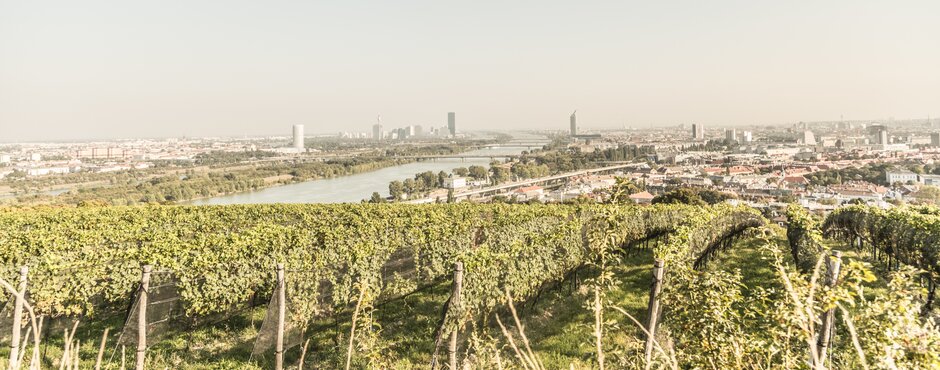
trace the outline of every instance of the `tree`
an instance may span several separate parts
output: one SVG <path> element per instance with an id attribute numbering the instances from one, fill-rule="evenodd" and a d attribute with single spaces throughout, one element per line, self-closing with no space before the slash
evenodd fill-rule
<path id="1" fill-rule="evenodd" d="M 510 171 L 504 167 L 498 166 L 494 166 L 491 168 L 492 172 L 491 182 L 495 185 L 504 182 L 508 181 L 510 178 Z"/>
<path id="2" fill-rule="evenodd" d="M 469 173 L 469 170 L 465 167 L 460 167 L 452 170 L 452 173 L 457 176 L 463 177 L 467 177 Z"/>
<path id="3" fill-rule="evenodd" d="M 441 188 L 445 187 L 445 183 L 447 178 L 448 178 L 448 174 L 444 171 L 440 171 L 437 176 L 437 187 Z"/>
<path id="4" fill-rule="evenodd" d="M 400 181 L 396 180 L 389 183 L 389 192 L 393 199 L 400 200 L 404 191 L 404 184 Z"/>
<path id="5" fill-rule="evenodd" d="M 483 180 L 487 178 L 488 172 L 486 168 L 482 166 L 477 165 L 469 166 L 468 172 L 469 176 L 477 180 Z"/>
<path id="6" fill-rule="evenodd" d="M 416 176 L 415 180 L 418 182 L 416 190 L 429 190 L 435 188 L 435 184 L 437 183 L 437 176 L 431 171 L 426 171 Z"/>
<path id="7" fill-rule="evenodd" d="M 656 196 L 652 201 L 653 204 L 685 204 L 703 206 L 707 204 L 694 189 L 688 188 L 681 188 Z"/>
<path id="8" fill-rule="evenodd" d="M 381 196 L 378 192 L 373 192 L 371 197 L 369 201 L 369 203 L 385 203 L 385 198 Z"/>
<path id="9" fill-rule="evenodd" d="M 640 188 L 636 186 L 633 182 L 626 178 L 622 177 L 616 177 L 616 183 L 610 190 L 610 197 L 609 199 L 610 203 L 621 204 L 631 204 L 634 202 L 628 197 L 632 194 L 640 192 Z"/>
<path id="10" fill-rule="evenodd" d="M 721 203 L 729 199 L 734 199 L 737 197 L 732 194 L 716 191 L 714 190 L 702 189 L 697 191 L 702 200 L 711 205 Z"/>
<path id="11" fill-rule="evenodd" d="M 406 179 L 403 183 L 405 194 L 406 192 L 410 198 L 411 196 L 419 191 L 418 184 L 414 179 Z"/>
<path id="12" fill-rule="evenodd" d="M 934 186 L 928 185 L 924 185 L 917 191 L 912 194 L 912 197 L 916 199 L 917 201 L 925 203 L 937 204 L 940 200 L 940 188 Z"/>
<path id="13" fill-rule="evenodd" d="M 447 203 L 453 203 L 455 202 L 454 189 L 448 189 L 447 198 Z"/>

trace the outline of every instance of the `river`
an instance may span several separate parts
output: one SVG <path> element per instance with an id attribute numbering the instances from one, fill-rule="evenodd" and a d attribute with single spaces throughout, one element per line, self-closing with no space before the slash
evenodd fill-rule
<path id="1" fill-rule="evenodd" d="M 391 181 L 413 178 L 415 174 L 427 171 L 437 173 L 441 171 L 449 172 L 455 168 L 476 165 L 489 166 L 490 158 L 462 159 L 440 159 L 416 162 L 384 168 L 374 171 L 328 179 L 321 179 L 267 188 L 260 190 L 195 200 L 185 203 L 192 205 L 260 204 L 273 203 L 338 203 L 359 202 L 370 197 L 374 191 L 388 197 L 388 185 Z M 478 149 L 464 153 L 470 155 L 514 155 L 533 148 L 529 146 L 512 146 L 511 142 L 497 148 Z"/>

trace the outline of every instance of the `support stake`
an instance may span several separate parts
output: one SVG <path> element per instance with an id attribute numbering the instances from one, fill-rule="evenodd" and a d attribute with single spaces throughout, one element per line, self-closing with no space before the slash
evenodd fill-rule
<path id="1" fill-rule="evenodd" d="M 283 361 L 285 321 L 286 311 L 285 275 L 284 265 L 279 263 L 277 266 L 277 299 L 278 309 L 275 356 L 275 370 L 283 370 Z"/>
<path id="2" fill-rule="evenodd" d="M 646 368 L 649 369 L 652 358 L 656 330 L 660 308 L 659 301 L 659 297 L 661 292 L 664 267 L 664 261 L 658 258 L 654 263 L 652 274 L 652 279 L 648 307 L 648 318 L 647 329 L 648 333 L 645 345 L 645 352 Z"/>
<path id="3" fill-rule="evenodd" d="M 461 295 L 463 276 L 463 262 L 456 262 L 455 266 L 453 295 L 452 302 L 452 309 L 459 309 L 461 300 Z M 448 349 L 449 363 L 449 368 L 452 370 L 457 370 L 457 351 L 458 333 L 459 325 L 454 327 L 450 336 L 450 340 Z"/>
<path id="4" fill-rule="evenodd" d="M 822 314 L 821 321 L 821 326 L 818 334 L 817 347 L 817 352 L 820 365 L 824 365 L 829 345 L 834 324 L 834 309 L 829 309 Z M 839 251 L 832 251 L 830 255 L 826 257 L 827 273 L 825 283 L 828 287 L 833 287 L 838 280 L 841 267 L 841 259 L 842 253 Z M 825 366 L 815 366 L 818 368 Z"/>
<path id="5" fill-rule="evenodd" d="M 151 265 L 143 265 L 142 270 L 141 283 L 138 301 L 138 338 L 135 370 L 145 370 L 145 363 L 147 347 L 147 312 L 150 278 L 152 267 Z"/>

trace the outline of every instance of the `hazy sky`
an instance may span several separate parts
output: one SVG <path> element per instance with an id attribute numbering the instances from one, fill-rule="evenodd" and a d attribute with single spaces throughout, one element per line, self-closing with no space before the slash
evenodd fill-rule
<path id="1" fill-rule="evenodd" d="M 308 132 L 367 131 L 379 113 L 388 127 L 411 124 L 444 125 L 447 111 L 457 111 L 458 129 L 517 128 L 566 128 L 569 113 L 576 108 L 583 127 L 643 126 L 694 122 L 729 125 L 839 119 L 917 118 L 940 115 L 940 1 L 460 1 L 94 1 L 0 0 L 0 141 L 126 137 L 289 134 L 293 123 L 305 124 Z"/>

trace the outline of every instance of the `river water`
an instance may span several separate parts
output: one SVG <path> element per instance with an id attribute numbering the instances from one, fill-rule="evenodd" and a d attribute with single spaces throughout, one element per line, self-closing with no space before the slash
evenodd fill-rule
<path id="1" fill-rule="evenodd" d="M 369 172 L 335 178 L 315 180 L 299 183 L 277 186 L 251 192 L 240 193 L 190 201 L 185 204 L 194 205 L 258 204 L 273 203 L 334 203 L 357 202 L 370 197 L 373 192 L 378 192 L 384 196 L 389 196 L 388 185 L 391 181 L 413 178 L 415 174 L 427 171 L 437 173 L 441 171 L 449 172 L 455 168 L 476 165 L 489 166 L 490 159 L 483 158 L 473 159 L 440 159 L 424 161 L 389 167 Z M 463 153 L 469 155 L 514 155 L 534 148 L 530 146 L 512 146 L 511 142 L 499 147 L 475 150 Z"/>

